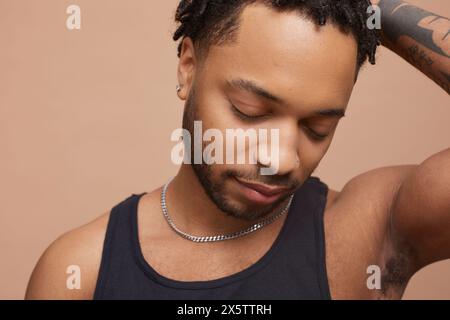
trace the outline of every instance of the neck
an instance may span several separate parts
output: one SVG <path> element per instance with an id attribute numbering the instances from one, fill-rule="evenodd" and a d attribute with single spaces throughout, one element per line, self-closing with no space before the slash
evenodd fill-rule
<path id="1" fill-rule="evenodd" d="M 166 196 L 166 203 L 170 216 L 179 229 L 190 234 L 198 236 L 210 236 L 222 234 L 227 234 L 243 230 L 251 226 L 258 221 L 248 221 L 228 216 L 216 206 L 207 195 L 190 165 L 182 165 L 179 172 L 169 185 Z M 286 202 L 280 205 L 280 207 L 275 209 L 278 213 L 279 208 L 285 206 Z"/>

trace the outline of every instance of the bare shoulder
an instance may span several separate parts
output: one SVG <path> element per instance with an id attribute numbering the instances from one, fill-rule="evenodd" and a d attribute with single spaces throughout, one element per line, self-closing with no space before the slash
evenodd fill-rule
<path id="1" fill-rule="evenodd" d="M 400 165 L 394 166 L 382 167 L 368 171 L 356 176 L 348 181 L 340 191 L 333 190 L 329 190 L 325 215 L 326 222 L 335 229 L 346 226 L 352 225 L 356 228 L 361 230 L 367 234 L 371 234 L 381 241 L 380 237 L 384 237 L 392 206 L 402 183 L 406 178 L 418 165 Z"/>
<path id="2" fill-rule="evenodd" d="M 336 234 L 352 231 L 348 233 L 349 240 L 360 240 L 354 238 L 359 235 L 364 236 L 365 240 L 374 241 L 377 243 L 383 243 L 388 229 L 388 224 L 393 205 L 403 182 L 413 172 L 417 165 L 400 165 L 396 166 L 383 167 L 371 170 L 358 175 L 348 181 L 344 186 L 341 191 L 330 190 L 325 211 L 325 224 L 329 226 L 330 234 Z"/>
<path id="3" fill-rule="evenodd" d="M 329 189 L 327 204 L 327 209 L 331 208 L 335 205 L 341 205 L 350 203 L 355 204 L 369 204 L 373 206 L 384 207 L 391 205 L 394 198 L 401 184 L 405 179 L 418 165 L 400 165 L 392 166 L 382 167 L 365 172 L 354 177 L 348 181 L 340 191 Z"/>
<path id="4" fill-rule="evenodd" d="M 103 214 L 91 222 L 85 225 L 64 234 L 54 241 L 43 253 L 33 271 L 27 289 L 25 299 L 92 299 L 97 279 L 102 253 L 105 235 L 109 218 L 110 211 Z M 80 272 L 80 277 L 81 289 L 68 289 L 67 280 L 70 275 L 66 272 L 70 266 L 75 266 Z"/>
<path id="5" fill-rule="evenodd" d="M 406 275 L 400 283 L 398 275 L 392 276 L 392 266 L 397 266 L 401 262 L 392 247 L 389 237 L 388 229 L 391 208 L 400 187 L 404 180 L 416 166 L 412 165 L 401 165 L 374 169 L 356 176 L 347 182 L 340 191 L 329 189 L 324 221 L 325 227 L 327 267 L 330 289 L 333 298 L 341 299 L 359 299 L 363 297 L 369 299 L 376 299 L 385 297 L 400 298 L 406 284 Z M 385 291 L 368 290 L 366 285 L 367 275 L 367 268 L 372 265 L 380 266 L 382 272 Z M 390 283 L 393 278 L 397 283 Z"/>

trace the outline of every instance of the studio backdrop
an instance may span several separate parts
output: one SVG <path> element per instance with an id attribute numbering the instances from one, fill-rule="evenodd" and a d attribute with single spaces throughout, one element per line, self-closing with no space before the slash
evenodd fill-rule
<path id="1" fill-rule="evenodd" d="M 176 44 L 170 39 L 175 28 L 173 17 L 178 0 L 70 0 L 0 0 L 0 299 L 22 299 L 32 270 L 43 250 L 58 236 L 97 217 L 131 194 L 149 191 L 165 183 L 178 169 L 169 159 L 173 144 L 169 135 L 181 125 L 183 105 L 176 95 L 177 67 Z M 434 83 L 387 49 L 379 48 L 376 66 L 365 65 L 354 91 L 345 120 L 341 124 L 329 151 L 315 174 L 337 191 L 352 177 L 374 168 L 400 164 L 418 164 L 431 155 L 450 147 L 450 108 L 448 94 Z M 405 294 L 405 299 L 450 299 L 450 261 L 444 261 L 425 268 L 414 276 Z M 450 0 L 409 0 L 430 11 L 450 16 Z M 71 5 L 76 5 L 80 10 L 79 28 L 67 24 Z"/>

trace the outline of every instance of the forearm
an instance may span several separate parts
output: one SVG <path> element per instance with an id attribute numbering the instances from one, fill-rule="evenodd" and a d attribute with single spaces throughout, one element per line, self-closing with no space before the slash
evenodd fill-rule
<path id="1" fill-rule="evenodd" d="M 381 20 L 382 24 L 382 44 L 405 59 L 414 66 L 434 81 L 450 94 L 450 21 L 449 19 L 427 11 L 400 0 L 371 0 L 380 7 L 382 16 Z"/>

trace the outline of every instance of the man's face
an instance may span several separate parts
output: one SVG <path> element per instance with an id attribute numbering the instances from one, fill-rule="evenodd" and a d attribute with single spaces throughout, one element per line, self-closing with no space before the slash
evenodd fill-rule
<path id="1" fill-rule="evenodd" d="M 259 4 L 246 7 L 243 12 L 236 43 L 210 47 L 207 57 L 195 66 L 189 87 L 190 92 L 186 105 L 183 126 L 193 134 L 193 120 L 202 121 L 203 131 L 213 128 L 221 131 L 225 137 L 225 129 L 279 129 L 279 161 L 277 175 L 266 176 L 260 175 L 261 164 L 233 164 L 193 165 L 194 170 L 206 192 L 220 209 L 230 215 L 241 219 L 252 220 L 264 217 L 285 200 L 312 174 L 329 147 L 340 119 L 339 111 L 344 113 L 353 89 L 356 71 L 357 45 L 353 37 L 340 32 L 337 27 L 328 24 L 321 28 L 294 12 L 281 13 Z M 285 191 L 279 195 L 262 199 L 257 197 L 241 182 L 246 182 L 285 187 Z"/>

